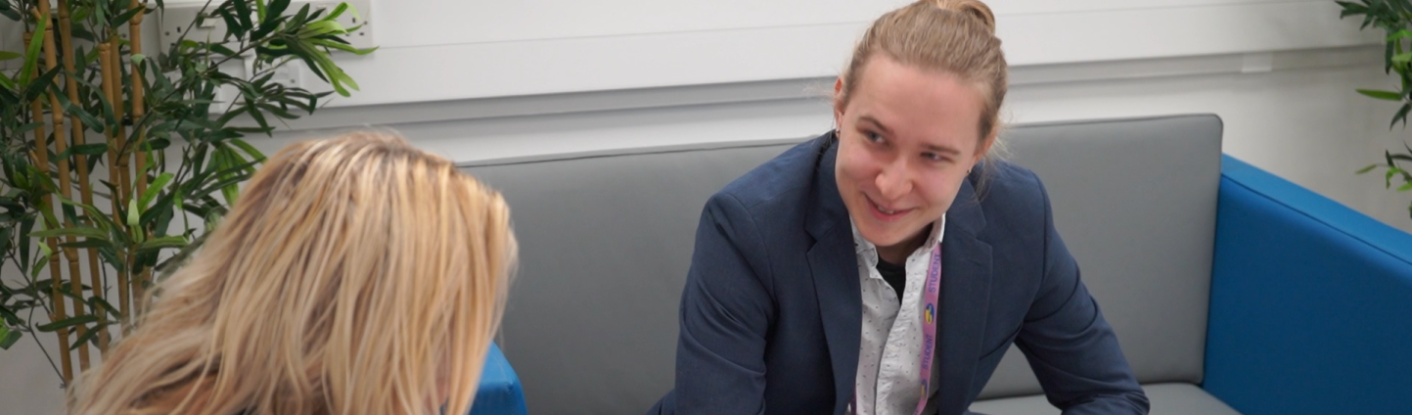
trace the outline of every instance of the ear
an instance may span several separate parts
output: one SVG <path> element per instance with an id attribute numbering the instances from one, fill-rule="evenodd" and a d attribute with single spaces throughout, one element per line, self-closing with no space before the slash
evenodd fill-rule
<path id="1" fill-rule="evenodd" d="M 998 131 L 992 131 L 980 144 L 977 148 L 976 152 L 973 157 L 972 167 L 980 162 L 990 150 L 995 143 L 999 133 L 998 128 L 994 128 Z"/>
<path id="2" fill-rule="evenodd" d="M 844 103 L 841 98 L 841 94 L 844 83 L 843 77 L 841 76 L 836 79 L 834 87 L 833 105 L 835 121 L 836 125 L 840 125 L 840 121 L 844 111 Z"/>

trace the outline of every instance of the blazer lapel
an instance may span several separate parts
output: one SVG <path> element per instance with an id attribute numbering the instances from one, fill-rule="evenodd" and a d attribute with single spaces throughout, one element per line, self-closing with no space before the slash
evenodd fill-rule
<path id="1" fill-rule="evenodd" d="M 969 178 L 963 185 L 947 215 L 942 257 L 942 277 L 939 308 L 938 345 L 935 361 L 939 366 L 933 368 L 929 391 L 929 407 L 938 408 L 940 414 L 958 414 L 965 411 L 983 339 L 990 298 L 992 253 L 990 245 L 976 238 L 987 222 Z"/>
<path id="2" fill-rule="evenodd" d="M 861 332 L 861 295 L 857 264 L 847 212 L 840 197 L 834 175 L 837 146 L 832 144 L 834 140 L 831 133 L 817 140 L 821 152 L 814 179 L 813 204 L 805 220 L 806 228 L 816 241 L 807 254 L 814 282 L 820 314 L 831 362 L 835 391 L 834 413 L 841 414 L 853 397 Z"/>

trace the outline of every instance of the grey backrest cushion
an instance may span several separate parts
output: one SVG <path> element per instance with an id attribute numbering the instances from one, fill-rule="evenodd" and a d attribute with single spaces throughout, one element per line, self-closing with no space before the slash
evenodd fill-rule
<path id="1" fill-rule="evenodd" d="M 1202 374 L 1220 169 L 1222 122 L 1214 115 L 1200 115 L 1145 119 L 1024 125 L 1007 132 L 1009 160 L 1035 171 L 1048 190 L 1058 231 L 1080 266 L 1082 278 L 1116 332 L 1125 355 L 1141 382 L 1201 382 Z M 1040 393 L 1039 386 L 1018 348 L 1012 346 L 984 391 L 981 398 Z"/>
<path id="2" fill-rule="evenodd" d="M 496 165 L 470 167 L 466 170 L 501 191 L 509 203 L 520 248 L 520 267 L 511 289 L 503 324 L 502 349 L 522 381 L 530 414 L 642 414 L 673 386 L 678 307 L 693 247 L 695 229 L 706 199 L 734 179 L 805 138 L 783 142 L 640 150 L 514 161 Z"/>
<path id="3" fill-rule="evenodd" d="M 673 386 L 678 306 L 701 208 L 709 196 L 740 175 L 806 138 L 791 140 L 625 150 L 471 163 L 463 168 L 503 192 L 510 205 L 520 246 L 520 268 L 510 292 L 500 343 L 521 379 L 530 410 L 534 414 L 641 414 Z M 1036 170 L 1049 188 L 1058 228 L 1084 271 L 1083 277 L 1117 331 L 1126 353 L 1142 381 L 1199 381 L 1201 373 L 1220 155 L 1220 121 L 1213 116 L 1178 117 L 1020 126 L 1006 132 L 1011 160 Z M 986 389 L 985 397 L 1039 392 L 1038 386 L 1021 357 L 1012 350 Z"/>

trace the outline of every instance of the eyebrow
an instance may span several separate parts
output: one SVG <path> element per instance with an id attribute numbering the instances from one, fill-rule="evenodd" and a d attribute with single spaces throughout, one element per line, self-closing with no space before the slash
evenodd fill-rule
<path id="1" fill-rule="evenodd" d="M 961 154 L 960 150 L 947 146 L 941 146 L 923 142 L 922 147 L 928 151 L 947 154 L 955 156 Z M 868 123 L 880 130 L 884 134 L 891 136 L 894 135 L 889 128 L 875 118 L 869 115 L 864 115 L 859 118 L 860 122 Z"/>
<path id="2" fill-rule="evenodd" d="M 863 122 L 869 123 L 878 128 L 883 133 L 890 136 L 893 135 L 891 130 L 881 122 L 874 118 L 870 115 L 862 115 L 859 120 Z"/>
<path id="3" fill-rule="evenodd" d="M 923 144 L 923 148 L 933 152 L 943 153 L 955 156 L 962 154 L 960 151 L 954 148 L 947 146 L 939 146 L 931 144 Z"/>

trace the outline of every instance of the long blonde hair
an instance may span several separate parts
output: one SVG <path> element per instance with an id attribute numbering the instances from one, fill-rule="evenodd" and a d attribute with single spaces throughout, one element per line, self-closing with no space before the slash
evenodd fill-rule
<path id="1" fill-rule="evenodd" d="M 254 176 L 231 211 L 191 262 L 160 284 L 140 325 L 70 390 L 70 414 L 97 415 L 181 414 L 242 415 L 303 414 L 431 415 L 444 403 L 447 413 L 462 414 L 470 409 L 491 337 L 498 328 L 516 248 L 503 197 L 455 168 L 448 160 L 414 149 L 400 138 L 378 133 L 355 133 L 332 139 L 293 144 L 272 157 Z"/>

